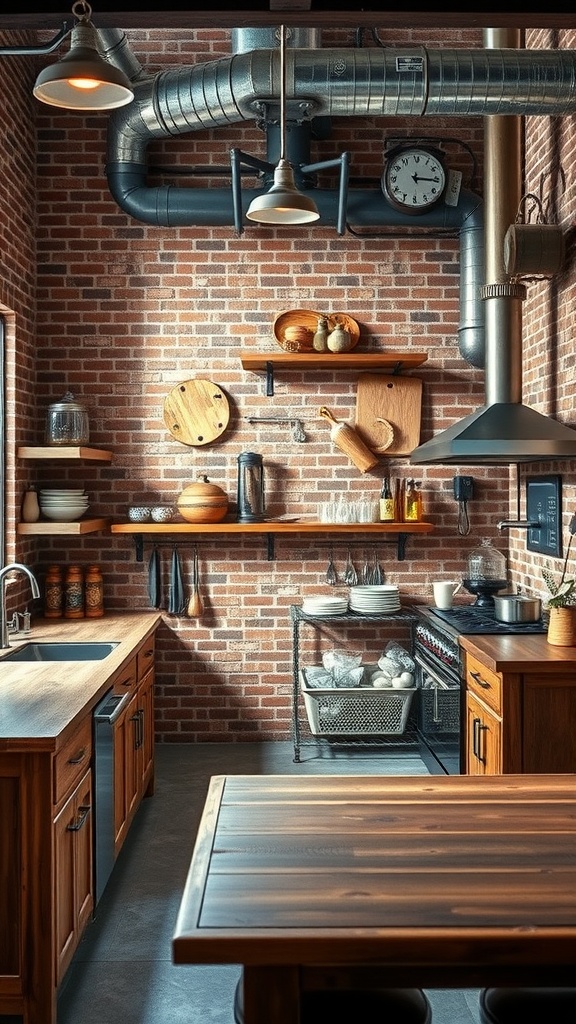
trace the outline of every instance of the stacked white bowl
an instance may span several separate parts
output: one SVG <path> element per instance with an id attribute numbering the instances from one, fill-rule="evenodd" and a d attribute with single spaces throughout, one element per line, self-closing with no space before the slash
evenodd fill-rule
<path id="1" fill-rule="evenodd" d="M 83 489 L 42 489 L 39 493 L 39 502 L 41 513 L 48 519 L 59 522 L 71 522 L 79 519 L 85 514 L 89 507 L 89 498 Z"/>

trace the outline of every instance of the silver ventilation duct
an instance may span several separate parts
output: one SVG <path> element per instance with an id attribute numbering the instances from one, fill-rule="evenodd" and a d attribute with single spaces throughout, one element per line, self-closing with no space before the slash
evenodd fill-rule
<path id="1" fill-rule="evenodd" d="M 572 115 L 576 110 L 576 52 L 569 50 L 518 50 L 518 34 L 506 29 L 486 34 L 486 49 L 430 50 L 417 46 L 407 49 L 318 49 L 316 30 L 295 30 L 298 49 L 288 49 L 286 56 L 287 95 L 291 108 L 303 122 L 323 117 L 486 116 L 486 198 L 492 209 L 486 229 L 486 265 L 484 269 L 480 200 L 464 190 L 457 208 L 440 207 L 418 219 L 422 227 L 458 227 L 461 241 L 461 317 L 459 340 L 461 355 L 472 365 L 486 367 L 486 405 L 411 453 L 414 464 L 493 464 L 576 457 L 576 432 L 521 404 L 521 293 L 503 272 L 503 232 L 514 222 L 520 198 L 519 116 L 526 115 Z M 135 100 L 109 117 L 107 174 L 110 191 L 120 207 L 135 219 L 157 226 L 197 225 L 216 226 L 235 223 L 231 189 L 154 187 L 147 183 L 147 147 L 157 139 L 254 120 L 279 94 L 279 55 L 270 30 L 246 30 L 235 37 L 236 51 L 231 57 L 161 73 L 146 80 L 123 50 L 122 35 L 117 29 L 99 32 L 114 61 L 134 79 Z M 380 190 L 351 190 L 347 200 L 347 222 L 356 226 L 413 226 L 413 219 L 393 211 Z M 324 223 L 336 224 L 338 209 L 337 191 L 314 189 L 314 198 Z M 262 190 L 241 189 L 243 212 Z"/>

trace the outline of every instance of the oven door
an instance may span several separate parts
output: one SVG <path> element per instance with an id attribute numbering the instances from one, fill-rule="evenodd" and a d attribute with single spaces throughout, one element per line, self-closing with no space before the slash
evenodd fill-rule
<path id="1" fill-rule="evenodd" d="M 417 705 L 417 727 L 421 743 L 421 752 L 426 765 L 433 774 L 437 774 L 439 767 L 445 774 L 463 774 L 465 761 L 464 734 L 463 688 L 460 681 L 456 681 L 445 675 L 417 652 L 414 656 L 417 667 L 418 700 Z"/>

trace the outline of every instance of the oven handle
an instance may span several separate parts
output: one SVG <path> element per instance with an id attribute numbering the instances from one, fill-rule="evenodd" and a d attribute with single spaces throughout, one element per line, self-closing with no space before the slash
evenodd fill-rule
<path id="1" fill-rule="evenodd" d="M 421 658 L 415 652 L 414 659 L 421 669 L 431 677 L 435 685 L 427 689 L 433 689 L 433 696 L 432 719 L 433 723 L 437 725 L 442 723 L 442 716 L 440 711 L 438 694 L 439 690 L 449 690 L 450 686 L 436 674 L 436 672 Z"/>
<path id="2" fill-rule="evenodd" d="M 444 689 L 458 688 L 460 685 L 460 680 L 455 681 L 453 687 L 452 687 L 438 675 L 434 668 L 431 667 L 427 661 L 426 661 L 416 652 L 414 655 L 414 659 L 419 666 L 436 682 L 439 688 Z"/>

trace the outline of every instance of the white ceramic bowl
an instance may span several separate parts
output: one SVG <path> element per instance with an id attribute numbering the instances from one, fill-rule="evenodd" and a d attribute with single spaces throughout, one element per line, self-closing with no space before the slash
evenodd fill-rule
<path id="1" fill-rule="evenodd" d="M 70 507 L 66 509 L 60 508 L 43 508 L 42 512 L 49 520 L 60 522 L 70 522 L 80 519 L 87 509 L 83 507 Z"/>

